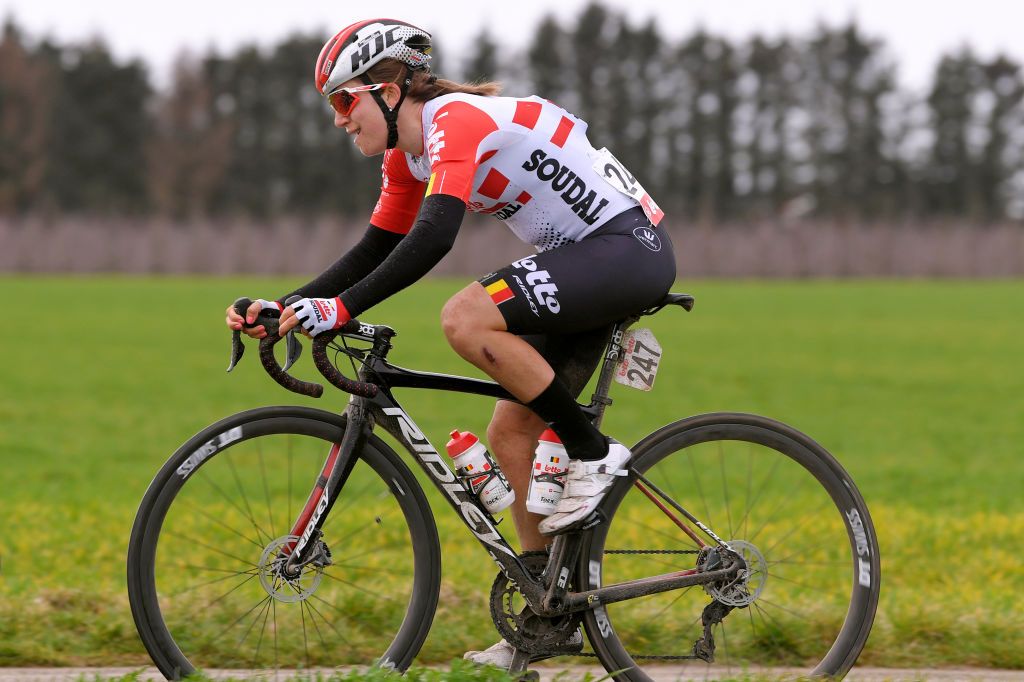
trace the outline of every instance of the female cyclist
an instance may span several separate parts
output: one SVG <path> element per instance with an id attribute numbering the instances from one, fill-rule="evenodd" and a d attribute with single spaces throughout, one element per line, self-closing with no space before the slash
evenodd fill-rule
<path id="1" fill-rule="evenodd" d="M 282 310 L 280 334 L 298 326 L 311 336 L 338 327 L 426 275 L 452 247 L 466 210 L 494 215 L 538 251 L 472 283 L 451 298 L 440 313 L 443 330 L 453 349 L 508 390 L 519 402 L 498 401 L 487 431 L 488 443 L 517 496 L 511 512 L 523 551 L 544 549 L 545 537 L 583 526 L 630 455 L 627 448 L 597 431 L 575 401 L 597 365 L 611 323 L 661 300 L 675 279 L 675 261 L 669 235 L 656 227 L 663 214 L 635 180 L 606 150 L 597 151 L 586 137 L 587 123 L 545 99 L 498 97 L 498 84 L 465 85 L 439 79 L 429 71 L 431 35 L 413 25 L 390 19 L 370 19 L 345 27 L 325 44 L 316 62 L 315 86 L 334 108 L 334 126 L 344 129 L 364 156 L 383 154 L 382 189 L 363 239 L 311 283 L 273 301 L 259 299 L 246 313 L 248 323 L 266 306 Z M 547 424 L 559 435 L 571 460 L 564 494 L 554 514 L 544 518 L 525 510 L 533 452 Z M 508 666 L 513 650 L 504 640 L 484 652 L 471 652 L 473 660 Z M 228 307 L 227 325 L 242 330 L 243 319 Z M 262 326 L 243 330 L 256 339 L 266 335 Z M 286 307 L 281 303 L 295 294 L 302 299 Z"/>

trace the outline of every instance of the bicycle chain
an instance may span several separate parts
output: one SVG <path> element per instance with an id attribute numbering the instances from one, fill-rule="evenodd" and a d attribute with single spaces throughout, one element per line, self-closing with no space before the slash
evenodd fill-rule
<path id="1" fill-rule="evenodd" d="M 688 554 L 700 554 L 700 550 L 672 550 L 668 549 L 656 550 L 620 549 L 613 550 L 605 550 L 603 554 L 646 554 L 665 555 Z M 700 657 L 695 655 L 665 655 L 643 654 L 630 654 L 630 657 L 634 660 L 670 661 L 689 660 L 704 660 Z M 589 652 L 581 652 L 570 656 L 589 658 L 598 658 L 597 654 Z"/>
<path id="2" fill-rule="evenodd" d="M 603 554 L 699 554 L 700 550 L 639 550 L 624 549 L 620 550 L 605 550 Z"/>
<path id="3" fill-rule="evenodd" d="M 658 655 L 630 654 L 630 657 L 635 660 L 704 660 L 699 657 L 691 655 L 686 656 L 682 655 Z M 569 657 L 575 657 L 598 658 L 597 654 L 589 652 L 581 652 L 574 654 L 565 654 Z"/>

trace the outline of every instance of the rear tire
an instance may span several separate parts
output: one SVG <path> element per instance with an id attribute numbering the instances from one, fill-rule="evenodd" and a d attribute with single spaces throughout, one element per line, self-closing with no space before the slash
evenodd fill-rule
<path id="1" fill-rule="evenodd" d="M 703 633 L 700 615 L 713 598 L 701 585 L 606 605 L 587 612 L 584 621 L 591 644 L 605 668 L 620 680 L 651 680 L 654 666 L 667 663 L 684 667 L 683 675 L 752 674 L 843 677 L 857 660 L 871 629 L 880 591 L 879 549 L 868 509 L 849 476 L 829 453 L 809 437 L 781 423 L 749 414 L 716 413 L 685 419 L 662 428 L 634 446 L 630 469 L 639 472 L 728 543 L 736 540 L 754 573 L 740 591 L 721 585 L 714 599 L 733 599 L 739 602 L 712 631 L 716 645 L 714 663 L 693 659 L 693 644 Z M 698 546 L 638 488 L 636 473 L 618 481 L 601 505 L 608 521 L 592 530 L 584 542 L 577 583 L 592 589 L 637 578 L 696 568 Z M 673 515 L 713 546 L 709 538 L 666 503 Z"/>
<path id="2" fill-rule="evenodd" d="M 377 664 L 402 670 L 409 666 L 429 632 L 437 603 L 440 584 L 440 550 L 435 522 L 421 487 L 397 454 L 375 435 L 367 439 L 346 485 L 323 525 L 323 540 L 330 552 L 329 562 L 308 566 L 296 581 L 282 581 L 271 564 L 314 484 L 332 443 L 340 442 L 346 425 L 345 416 L 302 407 L 271 407 L 242 412 L 206 428 L 179 448 L 156 476 L 143 499 L 133 527 L 128 554 L 128 587 L 132 612 L 139 634 L 156 667 L 169 679 L 178 679 L 203 669 L 304 670 L 347 664 Z"/>

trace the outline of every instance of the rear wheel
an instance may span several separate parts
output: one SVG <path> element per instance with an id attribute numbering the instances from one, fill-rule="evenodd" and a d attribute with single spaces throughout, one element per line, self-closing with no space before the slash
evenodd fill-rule
<path id="1" fill-rule="evenodd" d="M 148 489 L 133 527 L 128 559 L 129 597 L 138 631 L 156 665 L 168 678 L 180 678 L 200 669 L 235 669 L 251 673 L 267 670 L 304 670 L 348 664 L 382 664 L 404 670 L 419 650 L 429 630 L 437 603 L 440 579 L 440 552 L 435 524 L 422 489 L 398 456 L 377 437 L 368 438 L 346 483 L 323 526 L 323 537 L 303 552 L 315 558 L 296 576 L 285 576 L 280 565 L 281 550 L 296 539 L 290 533 L 333 444 L 342 441 L 345 417 L 313 409 L 288 407 L 259 409 L 233 416 L 198 433 L 172 456 Z"/>
<path id="2" fill-rule="evenodd" d="M 843 676 L 856 661 L 871 628 L 879 594 L 879 550 L 868 510 L 852 481 L 829 452 L 803 434 L 780 423 L 752 415 L 723 413 L 698 416 L 670 424 L 636 445 L 631 467 L 651 483 L 645 485 L 635 473 L 617 484 L 602 506 L 611 520 L 594 529 L 585 543 L 578 581 L 590 588 L 706 566 L 708 554 L 679 527 L 681 522 L 712 547 L 714 543 L 666 501 L 665 496 L 687 510 L 729 544 L 746 561 L 748 573 L 736 583 L 692 587 L 611 604 L 587 612 L 585 623 L 593 648 L 608 671 L 621 671 L 617 679 L 649 680 L 662 665 L 683 666 L 683 677 L 765 672 L 770 675 Z M 708 657 L 704 620 L 713 639 L 713 662 L 696 657 L 694 644 L 703 638 L 703 657 Z"/>

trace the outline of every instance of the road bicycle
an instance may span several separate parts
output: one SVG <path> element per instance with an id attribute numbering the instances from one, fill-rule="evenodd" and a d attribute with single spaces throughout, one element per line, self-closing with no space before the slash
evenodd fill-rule
<path id="1" fill-rule="evenodd" d="M 330 384 L 352 395 L 343 414 L 296 406 L 263 407 L 235 414 L 199 432 L 172 455 L 149 486 L 134 522 L 128 554 L 128 586 L 132 613 L 142 641 L 159 671 L 171 680 L 201 670 L 236 669 L 267 675 L 371 664 L 403 671 L 412 663 L 430 631 L 442 586 L 441 551 L 434 516 L 420 482 L 400 456 L 374 432 L 380 427 L 401 445 L 499 569 L 490 591 L 490 611 L 496 630 L 516 648 L 509 672 L 536 677 L 528 663 L 561 651 L 581 627 L 590 645 L 575 655 L 595 658 L 618 680 L 648 680 L 668 663 L 684 677 L 783 669 L 807 676 L 842 677 L 857 660 L 871 629 L 880 590 L 879 549 L 868 508 L 849 475 L 823 447 L 801 432 L 765 417 L 738 413 L 703 414 L 667 424 L 634 444 L 627 476 L 618 478 L 586 528 L 556 536 L 547 551 L 518 554 L 500 533 L 497 522 L 461 484 L 451 467 L 393 395 L 394 389 L 410 388 L 514 399 L 494 382 L 404 369 L 388 362 L 396 331 L 354 320 L 335 332 L 319 334 L 312 344 L 313 363 Z M 598 426 L 611 402 L 608 396 L 615 373 L 625 371 L 626 341 L 638 319 L 668 307 L 693 308 L 693 297 L 670 293 L 660 303 L 612 326 L 593 397 L 584 408 Z M 259 344 L 262 366 L 282 387 L 319 397 L 324 388 L 286 373 L 302 349 L 291 336 L 283 369 L 274 356 L 277 320 L 266 314 L 257 320 L 269 333 Z M 656 350 L 628 369 L 646 384 Z M 231 367 L 244 349 L 235 331 Z M 350 362 L 358 378 L 342 375 L 342 361 Z"/>

